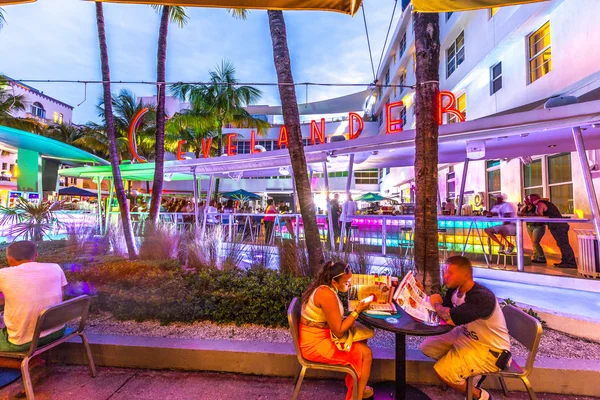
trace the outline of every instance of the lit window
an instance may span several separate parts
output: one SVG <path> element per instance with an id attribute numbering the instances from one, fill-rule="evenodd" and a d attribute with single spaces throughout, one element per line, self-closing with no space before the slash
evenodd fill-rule
<path id="1" fill-rule="evenodd" d="M 379 177 L 380 173 L 378 169 L 368 169 L 361 171 L 355 171 L 354 174 L 355 180 L 355 184 L 368 184 L 375 185 L 379 184 Z"/>
<path id="2" fill-rule="evenodd" d="M 31 105 L 31 114 L 36 117 L 45 118 L 45 114 L 46 112 L 42 104 L 38 102 L 36 102 Z"/>
<path id="3" fill-rule="evenodd" d="M 415 74 L 416 76 L 416 71 L 417 59 L 416 50 L 413 54 L 413 71 Z"/>
<path id="4" fill-rule="evenodd" d="M 562 213 L 567 214 L 574 214 L 573 193 L 572 173 L 571 166 L 571 153 L 564 153 L 562 154 L 548 156 L 547 166 L 548 170 L 548 181 L 550 201 L 555 204 Z"/>
<path id="5" fill-rule="evenodd" d="M 500 8 L 501 7 L 492 7 L 490 10 L 490 19 L 495 15 Z"/>
<path id="6" fill-rule="evenodd" d="M 465 119 L 466 119 L 467 113 L 467 106 L 466 93 L 463 93 L 462 95 L 458 97 L 457 102 L 456 109 L 462 113 Z M 453 116 L 455 115 L 450 115 L 448 118 L 448 122 L 449 124 L 459 122 L 457 117 Z"/>
<path id="7" fill-rule="evenodd" d="M 397 61 L 397 58 L 396 53 L 393 53 L 393 64 L 395 65 Z"/>
<path id="8" fill-rule="evenodd" d="M 541 158 L 533 161 L 528 165 L 523 165 L 523 175 L 524 193 L 524 197 L 532 194 L 538 194 L 544 198 L 543 181 L 542 162 Z"/>
<path id="9" fill-rule="evenodd" d="M 58 112 L 54 112 L 53 115 L 53 122 L 58 124 L 62 124 L 63 122 L 63 114 Z"/>
<path id="10" fill-rule="evenodd" d="M 459 65 L 463 63 L 465 59 L 464 32 L 463 30 L 458 36 L 456 40 L 450 46 L 447 50 L 447 77 L 449 77 L 456 69 Z"/>
<path id="11" fill-rule="evenodd" d="M 502 88 L 502 63 L 500 62 L 491 67 L 490 72 L 491 77 L 490 88 L 490 93 L 491 95 L 495 93 Z"/>
<path id="12" fill-rule="evenodd" d="M 501 179 L 500 160 L 490 160 L 486 162 L 486 185 L 488 197 L 487 198 L 488 202 L 487 207 L 488 210 L 492 208 L 496 203 L 494 196 L 501 193 Z"/>
<path id="13" fill-rule="evenodd" d="M 403 57 L 402 56 L 406 50 L 407 44 L 406 32 L 405 32 L 399 43 L 399 57 Z"/>
<path id="14" fill-rule="evenodd" d="M 550 23 L 548 22 L 529 37 L 529 61 L 530 83 L 534 82 L 538 79 L 549 73 L 552 69 L 551 48 Z"/>

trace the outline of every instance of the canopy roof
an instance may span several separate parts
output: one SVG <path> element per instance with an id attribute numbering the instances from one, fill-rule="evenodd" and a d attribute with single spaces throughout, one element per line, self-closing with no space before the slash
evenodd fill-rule
<path id="1" fill-rule="evenodd" d="M 536 110 L 506 115 L 486 117 L 476 120 L 441 126 L 439 130 L 439 164 L 463 162 L 467 155 L 466 148 L 468 142 L 481 141 L 485 143 L 485 159 L 510 159 L 526 156 L 576 151 L 571 128 L 575 126 L 581 127 L 587 149 L 600 149 L 600 100 L 549 109 Z M 397 133 L 304 147 L 308 169 L 318 172 L 322 171 L 323 162 L 327 162 L 328 171 L 342 171 L 348 169 L 348 155 L 355 154 L 355 170 L 375 168 L 405 167 L 414 165 L 415 145 L 415 129 Z M 193 168 L 199 174 L 212 175 L 225 178 L 235 173 L 242 173 L 244 178 L 278 176 L 279 168 L 291 165 L 288 150 L 284 149 L 254 154 L 247 154 L 225 157 L 165 162 L 165 172 L 172 173 L 190 174 Z M 58 171 L 61 175 L 75 177 L 110 176 L 110 167 L 82 167 Z M 154 168 L 153 163 L 120 166 L 125 179 L 135 179 L 130 176 L 146 175 L 145 180 L 151 179 Z"/>
<path id="2" fill-rule="evenodd" d="M 382 196 L 381 195 L 376 193 L 368 192 L 357 198 L 356 201 L 373 202 L 377 202 L 387 200 L 387 198 Z"/>
<path id="3" fill-rule="evenodd" d="M 221 197 L 225 198 L 240 199 L 259 199 L 262 197 L 254 193 L 249 192 L 243 189 L 240 189 L 235 191 L 229 192 L 221 193 Z"/>
<path id="4" fill-rule="evenodd" d="M 0 142 L 5 148 L 16 152 L 19 148 L 38 152 L 45 158 L 57 159 L 66 164 L 72 164 L 91 163 L 103 165 L 110 164 L 105 160 L 92 154 L 78 148 L 50 138 L 24 131 L 0 125 Z"/>
<path id="5" fill-rule="evenodd" d="M 414 10 L 418 12 L 440 12 L 463 11 L 495 7 L 508 6 L 545 1 L 547 0 L 457 0 L 412 0 Z"/>
<path id="6" fill-rule="evenodd" d="M 92 192 L 78 187 L 70 186 L 71 187 L 64 188 L 59 190 L 58 195 L 63 196 L 63 195 L 74 196 L 93 197 L 97 197 L 97 193 Z"/>

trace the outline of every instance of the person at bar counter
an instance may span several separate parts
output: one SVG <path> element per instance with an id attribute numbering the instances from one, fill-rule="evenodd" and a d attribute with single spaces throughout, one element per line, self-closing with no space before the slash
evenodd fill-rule
<path id="1" fill-rule="evenodd" d="M 510 338 L 503 313 L 493 292 L 473 280 L 473 272 L 471 263 L 466 257 L 454 256 L 447 259 L 444 271 L 444 282 L 448 287 L 445 297 L 436 294 L 430 295 L 430 302 L 442 320 L 456 328 L 446 334 L 425 339 L 420 346 L 421 352 L 437 361 L 434 366 L 435 371 L 441 380 L 454 389 L 463 394 L 467 391 L 466 381 L 468 377 L 493 373 L 505 368 L 510 358 Z M 475 379 L 474 398 L 485 400 L 492 398 L 486 390 L 476 387 L 479 380 Z"/>
<path id="2" fill-rule="evenodd" d="M 546 259 L 544 251 L 540 243 L 546 231 L 546 224 L 538 222 L 527 222 L 526 224 L 527 230 L 531 240 L 534 253 L 532 260 L 532 263 L 546 264 Z M 519 212 L 520 216 L 532 217 L 537 216 L 537 212 L 536 207 L 531 200 L 531 196 L 527 196 L 522 207 Z"/>
<path id="3" fill-rule="evenodd" d="M 353 341 L 348 352 L 340 350 L 332 340 L 332 333 L 339 338 L 349 331 L 355 325 L 360 313 L 368 309 L 370 303 L 359 302 L 356 309 L 352 311 L 348 317 L 343 320 L 344 308 L 337 292 L 345 293 L 350 289 L 352 274 L 349 266 L 344 263 L 330 261 L 323 266 L 321 271 L 302 296 L 302 307 L 299 331 L 299 345 L 303 357 L 311 361 L 337 365 L 351 365 L 357 374 L 358 378 L 358 399 L 373 397 L 373 389 L 366 385 L 369 379 L 372 361 L 372 352 L 364 341 Z M 348 388 L 346 400 L 352 399 L 352 378 L 348 375 L 345 381 Z"/>
<path id="4" fill-rule="evenodd" d="M 506 221 L 501 225 L 497 225 L 486 228 L 485 232 L 491 240 L 500 245 L 499 253 L 512 253 L 514 250 L 514 244 L 507 240 L 507 236 L 516 236 L 516 223 Z M 516 217 L 516 210 L 513 204 L 505 201 L 505 194 L 495 194 L 496 203 L 489 212 L 485 215 L 489 217 L 494 217 L 498 216 L 502 218 Z"/>
<path id="5" fill-rule="evenodd" d="M 574 252 L 569 242 L 568 233 L 570 228 L 567 223 L 548 223 L 548 227 L 550 232 L 554 238 L 561 252 L 561 262 L 553 264 L 560 268 L 577 268 Z M 536 194 L 531 194 L 530 197 L 531 201 L 536 207 L 537 216 L 543 216 L 556 219 L 563 218 L 563 216 L 555 205 L 547 199 L 542 199 L 540 195 Z"/>
<path id="6" fill-rule="evenodd" d="M 339 197 L 340 197 L 338 193 L 336 193 L 333 200 L 331 200 L 331 213 L 333 226 L 334 238 L 335 243 L 337 243 L 339 239 L 340 235 L 340 229 L 339 220 L 341 211 L 341 207 L 339 201 Z"/>
<path id="7" fill-rule="evenodd" d="M 36 244 L 31 241 L 18 241 L 11 244 L 7 247 L 6 254 L 9 267 L 0 269 L 0 290 L 5 297 L 4 322 L 5 326 L 0 332 L 0 352 L 25 352 L 29 349 L 39 315 L 44 309 L 62 302 L 63 296 L 63 289 L 67 284 L 67 280 L 60 266 L 56 264 L 34 262 L 37 257 Z M 63 336 L 65 331 L 65 327 L 49 330 L 41 332 L 39 346 L 45 345 Z"/>

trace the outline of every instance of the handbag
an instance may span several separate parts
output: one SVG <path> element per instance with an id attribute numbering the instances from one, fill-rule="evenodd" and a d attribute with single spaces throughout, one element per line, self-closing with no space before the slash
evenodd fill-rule
<path id="1" fill-rule="evenodd" d="M 374 336 L 374 331 L 370 328 L 356 321 L 351 327 L 343 336 L 338 338 L 333 332 L 330 332 L 331 339 L 338 349 L 342 351 L 349 352 L 351 349 L 353 343 L 356 342 L 368 340 Z"/>

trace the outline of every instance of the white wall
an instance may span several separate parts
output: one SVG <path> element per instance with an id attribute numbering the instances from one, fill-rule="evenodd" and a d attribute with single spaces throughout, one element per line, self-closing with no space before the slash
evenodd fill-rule
<path id="1" fill-rule="evenodd" d="M 24 118 L 31 112 L 31 105 L 35 102 L 42 104 L 46 112 L 46 120 L 51 122 L 53 119 L 53 113 L 58 112 L 63 114 L 63 123 L 67 124 L 71 123 L 73 109 L 63 103 L 42 94 L 25 88 L 19 85 L 10 85 L 13 86 L 15 95 L 23 95 L 25 98 L 25 111 L 21 111 L 16 113 L 15 117 Z"/>

